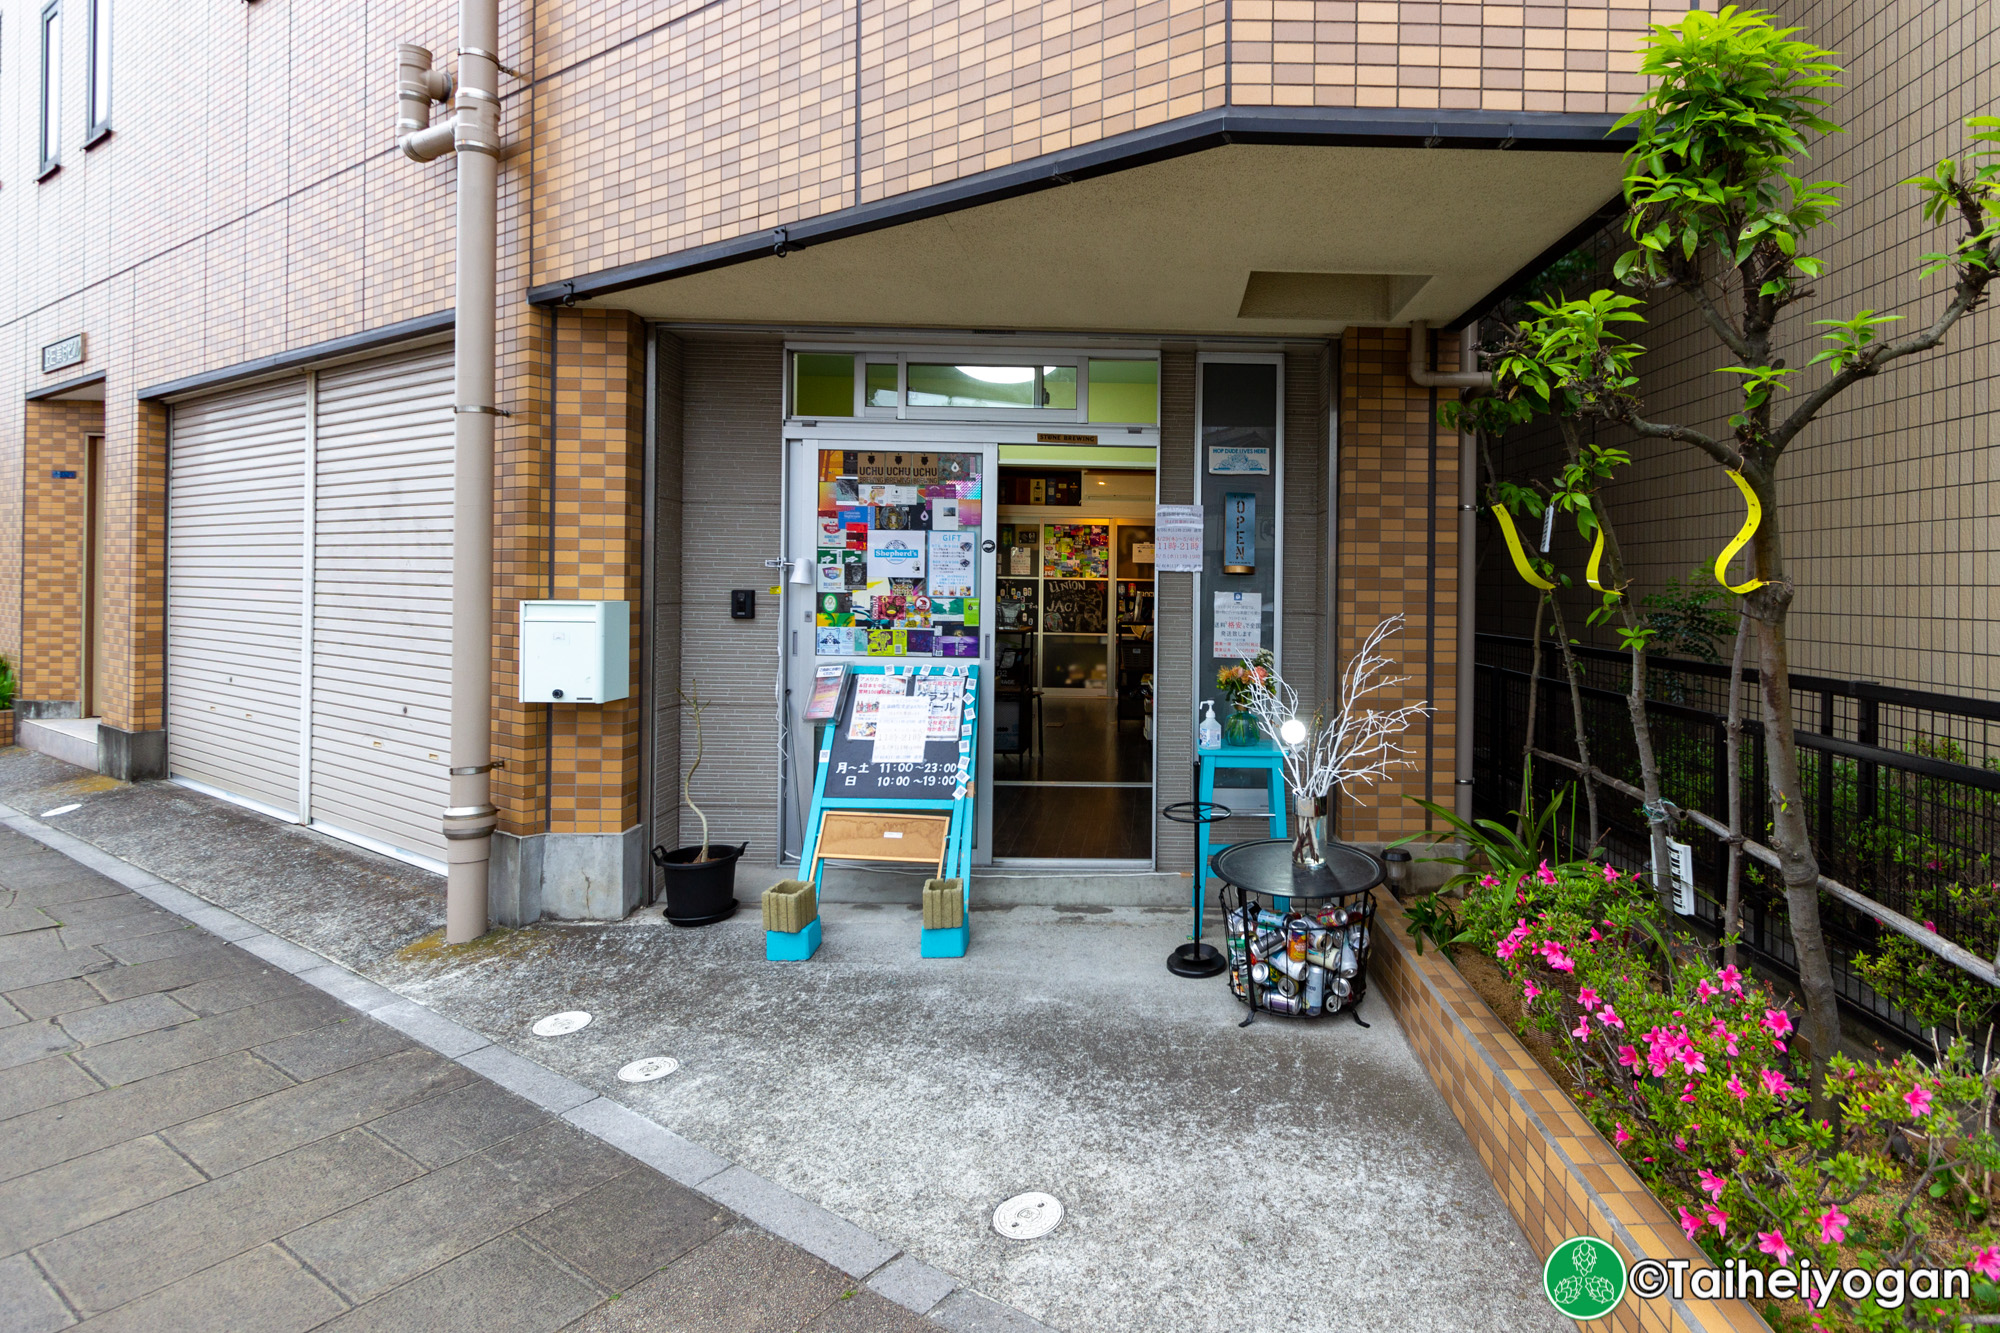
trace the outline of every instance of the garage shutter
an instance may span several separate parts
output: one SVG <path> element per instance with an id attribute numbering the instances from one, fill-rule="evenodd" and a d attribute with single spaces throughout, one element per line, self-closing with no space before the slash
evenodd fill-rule
<path id="1" fill-rule="evenodd" d="M 440 824 L 448 793 L 450 570 L 452 507 L 452 357 L 449 347 L 402 354 L 174 406 L 169 501 L 168 745 L 171 775 L 437 870 L 445 852 Z"/>
<path id="2" fill-rule="evenodd" d="M 302 590 L 307 393 L 300 379 L 176 407 L 171 450 L 167 642 L 169 759 L 172 772 L 283 812 L 298 812 L 299 781 Z"/>
<path id="3" fill-rule="evenodd" d="M 440 823 L 448 792 L 452 475 L 452 354 L 447 349 L 322 373 L 318 381 L 311 766 L 311 803 L 314 820 L 408 851 L 444 858 Z"/>

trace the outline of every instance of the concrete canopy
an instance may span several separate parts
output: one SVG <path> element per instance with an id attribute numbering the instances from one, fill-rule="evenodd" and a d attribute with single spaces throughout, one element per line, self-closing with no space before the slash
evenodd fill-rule
<path id="1" fill-rule="evenodd" d="M 1621 187 L 1618 153 L 1235 143 L 926 218 L 634 286 L 588 301 L 672 322 L 846 326 L 1084 330 L 1149 335 L 1328 336 L 1356 323 L 1449 322 L 1591 218 Z"/>

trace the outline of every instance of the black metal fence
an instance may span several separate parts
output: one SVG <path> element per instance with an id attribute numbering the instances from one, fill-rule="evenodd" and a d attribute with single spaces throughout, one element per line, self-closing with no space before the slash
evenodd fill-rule
<path id="1" fill-rule="evenodd" d="M 1993 957 L 2000 934 L 2000 702 L 1793 673 L 1790 682 L 1807 817 L 1823 873 L 1945 935 L 1980 957 Z M 1650 657 L 1647 709 L 1665 800 L 1727 821 L 1726 719 L 1730 672 L 1726 665 Z M 1476 680 L 1475 809 L 1484 818 L 1502 819 L 1519 807 L 1533 642 L 1526 638 L 1480 634 Z M 1595 767 L 1636 786 L 1641 784 L 1628 707 L 1629 659 L 1618 651 L 1575 647 L 1586 735 Z M 1852 964 L 1856 955 L 1876 950 L 1886 928 L 1868 916 L 1823 897 L 1822 909 L 1838 990 L 1855 1015 L 1910 1042 L 1925 1041 L 1925 1023 L 1869 986 Z M 1795 974 L 1795 957 L 1777 878 L 1745 857 L 1743 883 L 1744 943 L 1779 971 Z M 1771 812 L 1757 674 L 1747 668 L 1742 683 L 1743 742 L 1739 774 L 1744 834 L 1768 844 Z M 1558 646 L 1544 644 L 1535 744 L 1550 753 L 1576 757 L 1574 713 Z M 1694 848 L 1697 923 L 1719 931 L 1727 846 L 1688 821 L 1676 835 Z M 1635 868 L 1651 859 L 1644 816 L 1632 799 L 1600 785 L 1599 801 L 1610 857 Z M 1538 804 L 1576 781 L 1575 773 L 1542 761 L 1533 768 Z M 1585 824 L 1580 797 L 1573 812 L 1579 842 Z"/>

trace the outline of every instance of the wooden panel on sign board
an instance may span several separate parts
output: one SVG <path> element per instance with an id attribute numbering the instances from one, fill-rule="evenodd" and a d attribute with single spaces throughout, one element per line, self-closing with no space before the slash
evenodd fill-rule
<path id="1" fill-rule="evenodd" d="M 851 810 L 828 810 L 823 814 L 815 854 L 817 859 L 929 863 L 943 867 L 951 819 L 948 814 L 919 814 L 894 811 Z"/>

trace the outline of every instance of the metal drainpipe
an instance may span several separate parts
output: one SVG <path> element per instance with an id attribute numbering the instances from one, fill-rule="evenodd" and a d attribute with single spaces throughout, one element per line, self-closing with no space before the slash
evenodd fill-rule
<path id="1" fill-rule="evenodd" d="M 436 126 L 427 125 L 431 103 L 451 94 L 451 80 L 431 68 L 430 52 L 408 44 L 398 48 L 398 145 L 415 161 L 429 161 L 450 150 L 457 154 L 455 265 L 453 587 L 449 803 L 442 818 L 447 847 L 446 943 L 475 940 L 488 929 L 488 865 L 497 812 L 491 801 L 491 649 L 493 448 L 495 435 L 496 315 L 497 158 L 500 151 L 496 0 L 461 0 L 459 12 L 459 76 L 453 118 Z"/>
<path id="2" fill-rule="evenodd" d="M 1460 818 L 1472 818 L 1473 729 L 1471 716 L 1476 685 L 1474 658 L 1476 647 L 1476 506 L 1473 500 L 1477 485 L 1475 441 L 1470 431 L 1460 430 L 1459 517 L 1457 663 L 1456 676 L 1457 716 L 1455 731 L 1455 809 Z M 1459 372 L 1429 371 L 1429 335 L 1427 323 L 1420 321 L 1411 324 L 1409 347 L 1409 379 L 1425 388 L 1457 388 L 1465 399 L 1493 390 L 1492 373 L 1474 370 L 1477 322 L 1462 334 Z"/>

